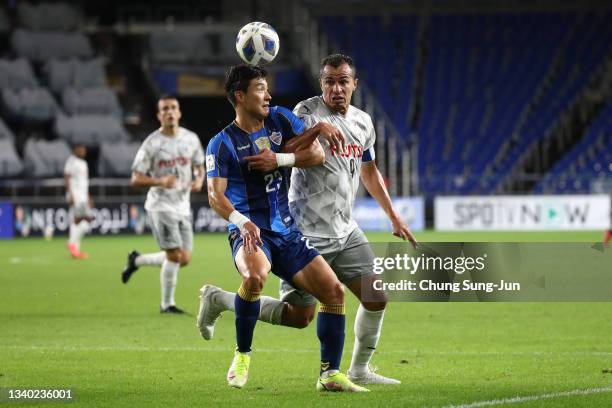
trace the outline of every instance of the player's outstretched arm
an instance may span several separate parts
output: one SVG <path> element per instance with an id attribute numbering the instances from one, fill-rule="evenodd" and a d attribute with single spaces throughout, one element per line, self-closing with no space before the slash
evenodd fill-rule
<path id="1" fill-rule="evenodd" d="M 175 187 L 177 181 L 176 176 L 170 175 L 158 178 L 146 176 L 146 175 L 142 173 L 137 171 L 132 171 L 131 184 L 134 187 L 151 187 L 156 186 L 170 189 L 171 188 Z"/>
<path id="2" fill-rule="evenodd" d="M 225 194 L 227 187 L 227 178 L 209 176 L 207 180 L 207 187 L 209 203 L 212 209 L 223 218 L 231 223 L 236 225 L 240 230 L 244 246 L 247 253 L 257 252 L 257 245 L 264 245 L 261 240 L 259 228 L 247 217 L 236 210 Z"/>
<path id="3" fill-rule="evenodd" d="M 345 145 L 345 137 L 339 129 L 332 125 L 325 122 L 319 122 L 305 131 L 299 136 L 291 139 L 284 145 L 283 152 L 290 153 L 294 153 L 302 149 L 308 148 L 317 138 L 319 136 L 323 137 L 329 144 L 337 150 L 340 150 Z"/>
<path id="4" fill-rule="evenodd" d="M 398 214 L 394 211 L 392 204 L 391 199 L 385 186 L 383 178 L 374 161 L 371 161 L 362 163 L 361 170 L 361 179 L 368 193 L 373 196 L 386 213 L 393 225 L 393 235 L 400 237 L 404 240 L 408 240 L 415 248 L 417 244 L 416 239 L 408 227 Z"/>
<path id="5" fill-rule="evenodd" d="M 295 167 L 306 168 L 320 165 L 325 162 L 325 154 L 319 142 L 315 139 L 311 144 L 306 147 L 302 148 L 294 153 L 275 153 L 268 149 L 264 149 L 257 155 L 244 157 L 244 160 L 248 162 L 250 170 L 257 170 L 263 172 L 269 172 L 279 167 Z"/>

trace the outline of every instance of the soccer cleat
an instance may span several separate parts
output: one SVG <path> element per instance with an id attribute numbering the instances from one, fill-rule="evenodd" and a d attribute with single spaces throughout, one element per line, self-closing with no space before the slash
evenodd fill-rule
<path id="1" fill-rule="evenodd" d="M 72 258 L 75 259 L 87 259 L 89 258 L 88 254 L 85 253 L 80 251 L 78 245 L 73 243 L 68 243 L 67 246 L 68 249 Z"/>
<path id="2" fill-rule="evenodd" d="M 160 313 L 165 314 L 185 314 L 187 313 L 183 310 L 178 308 L 174 305 L 171 305 L 166 308 L 160 307 Z"/>
<path id="3" fill-rule="evenodd" d="M 138 268 L 135 263 L 136 258 L 140 255 L 140 253 L 134 250 L 128 254 L 127 264 L 126 265 L 122 273 L 121 279 L 124 284 L 128 282 L 131 276 Z"/>
<path id="4" fill-rule="evenodd" d="M 246 353 L 242 353 L 235 351 L 234 357 L 231 365 L 228 371 L 227 376 L 227 381 L 230 386 L 237 388 L 242 388 L 246 383 L 248 379 L 248 371 L 250 363 L 250 355 Z"/>
<path id="5" fill-rule="evenodd" d="M 200 303 L 197 320 L 197 326 L 202 336 L 206 340 L 210 340 L 213 338 L 215 325 L 224 310 L 223 306 L 215 302 L 215 294 L 221 290 L 213 285 L 205 285 L 200 290 Z"/>
<path id="6" fill-rule="evenodd" d="M 368 370 L 362 374 L 354 375 L 349 371 L 347 374 L 349 380 L 356 384 L 364 385 L 369 384 L 395 385 L 401 384 L 401 381 L 383 376 L 379 374 L 374 370 L 368 368 Z"/>
<path id="7" fill-rule="evenodd" d="M 318 391 L 341 392 L 369 392 L 370 390 L 355 384 L 343 373 L 338 372 L 324 377 L 320 376 L 317 382 L 316 388 Z"/>

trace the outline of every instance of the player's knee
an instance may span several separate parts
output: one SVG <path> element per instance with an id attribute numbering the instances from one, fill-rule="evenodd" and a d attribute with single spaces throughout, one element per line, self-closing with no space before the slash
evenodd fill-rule
<path id="1" fill-rule="evenodd" d="M 322 299 L 318 299 L 322 302 L 320 303 L 331 304 L 344 304 L 344 287 L 340 282 L 336 280 L 336 281 L 329 285 L 322 297 Z"/>
<path id="2" fill-rule="evenodd" d="M 375 312 L 376 311 L 381 311 L 385 309 L 386 307 L 387 302 L 385 301 L 378 301 L 374 302 L 363 302 L 361 303 L 364 308 L 369 311 Z"/>
<path id="3" fill-rule="evenodd" d="M 191 259 L 191 254 L 183 251 L 181 255 L 181 261 L 180 263 L 181 267 L 185 267 L 186 266 L 190 263 Z"/>
<path id="4" fill-rule="evenodd" d="M 314 312 L 309 312 L 309 313 L 302 315 L 298 320 L 295 327 L 300 329 L 308 327 L 311 322 L 313 321 L 314 317 Z"/>
<path id="5" fill-rule="evenodd" d="M 168 260 L 175 263 L 182 264 L 182 255 L 180 250 L 172 250 L 170 251 L 166 251 L 166 256 L 167 260 Z"/>
<path id="6" fill-rule="evenodd" d="M 265 282 L 265 276 L 255 273 L 251 273 L 248 277 L 243 279 L 243 285 L 248 289 L 253 292 L 262 292 Z"/>

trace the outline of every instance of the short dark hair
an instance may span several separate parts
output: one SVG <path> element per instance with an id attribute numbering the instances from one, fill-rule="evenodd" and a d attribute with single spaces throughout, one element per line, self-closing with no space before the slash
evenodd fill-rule
<path id="1" fill-rule="evenodd" d="M 322 76 L 325 66 L 330 66 L 334 68 L 337 68 L 346 63 L 351 69 L 353 74 L 354 79 L 356 76 L 356 70 L 355 65 L 353 60 L 350 56 L 343 54 L 338 53 L 332 54 L 327 56 L 322 59 L 320 67 L 320 76 Z"/>
<path id="2" fill-rule="evenodd" d="M 226 74 L 225 83 L 224 85 L 227 98 L 234 108 L 236 105 L 236 99 L 234 93 L 238 91 L 248 92 L 247 91 L 251 79 L 266 78 L 267 74 L 266 70 L 260 67 L 242 64 L 230 67 Z"/>
<path id="3" fill-rule="evenodd" d="M 176 100 L 178 103 L 178 99 L 175 95 L 169 94 L 163 94 L 158 98 L 157 105 L 157 109 L 159 112 L 159 102 L 166 100 Z"/>

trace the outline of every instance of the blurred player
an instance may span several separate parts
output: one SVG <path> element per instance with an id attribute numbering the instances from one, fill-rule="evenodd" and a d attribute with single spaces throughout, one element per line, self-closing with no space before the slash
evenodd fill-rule
<path id="1" fill-rule="evenodd" d="M 203 165 L 203 149 L 197 134 L 179 126 L 181 115 L 179 104 L 175 97 L 165 96 L 159 99 L 157 117 L 162 126 L 146 138 L 136 155 L 132 168 L 132 185 L 139 187 L 150 187 L 145 204 L 153 234 L 162 252 L 141 255 L 135 250 L 128 255 L 128 262 L 122 274 L 122 282 L 127 283 L 133 273 L 141 266 L 155 265 L 161 267 L 161 313 L 181 314 L 185 312 L 175 306 L 174 295 L 179 268 L 188 264 L 192 255 L 193 233 L 190 210 L 190 192 L 197 192 L 201 190 L 204 178 Z"/>
<path id="2" fill-rule="evenodd" d="M 289 167 L 307 167 L 319 165 L 324 161 L 324 153 L 316 139 L 318 135 L 334 141 L 342 137 L 337 129 L 327 123 L 321 123 L 305 131 L 303 124 L 291 111 L 281 107 L 271 107 L 265 71 L 258 67 L 239 65 L 230 68 L 226 76 L 225 91 L 236 113 L 236 120 L 211 139 L 207 149 L 206 163 L 208 178 L 208 195 L 211 206 L 220 216 L 229 221 L 229 240 L 235 265 L 242 278 L 242 283 L 237 294 L 232 296 L 236 317 L 237 348 L 227 376 L 228 384 L 241 389 L 247 383 L 253 334 L 260 311 L 260 295 L 270 270 L 290 284 L 312 293 L 322 303 L 318 313 L 317 334 L 321 344 L 321 366 L 317 389 L 323 391 L 367 391 L 367 389 L 354 385 L 339 369 L 344 343 L 344 292 L 342 286 L 329 266 L 297 228 L 289 211 L 287 193 Z M 286 147 L 295 153 L 280 153 Z"/>
<path id="3" fill-rule="evenodd" d="M 346 145 L 322 143 L 326 156 L 325 165 L 305 169 L 297 168 L 293 170 L 289 195 L 291 213 L 295 218 L 301 231 L 319 251 L 340 279 L 361 301 L 355 321 L 355 344 L 348 378 L 358 384 L 399 384 L 399 381 L 379 375 L 369 368 L 369 363 L 379 340 L 386 304 L 383 296 L 375 302 L 363 302 L 362 297 L 362 285 L 372 286 L 374 256 L 365 236 L 352 218 L 352 212 L 360 177 L 368 192 L 377 200 L 392 222 L 394 235 L 416 244 L 416 240 L 404 222 L 394 210 L 381 175 L 375 163 L 374 149 L 375 133 L 370 115 L 350 105 L 352 94 L 357 85 L 354 63 L 350 57 L 337 54 L 324 58 L 321 65 L 320 83 L 323 95 L 311 98 L 298 104 L 294 110 L 308 128 L 320 123 L 329 123 L 339 128 L 348 139 Z M 263 297 L 259 319 L 270 323 L 301 328 L 307 326 L 314 316 L 316 299 L 304 291 L 294 288 L 283 280 L 280 292 L 282 301 L 268 297 Z M 210 285 L 202 288 L 199 327 L 204 339 L 212 339 L 215 321 L 223 310 L 233 310 L 232 299 L 235 295 Z"/>
<path id="4" fill-rule="evenodd" d="M 610 217 L 610 223 L 611 223 L 607 231 L 605 231 L 604 235 L 603 244 L 607 247 L 608 247 L 610 242 L 612 239 L 612 206 L 611 204 Z M 612 194 L 610 198 L 612 204 Z"/>
<path id="5" fill-rule="evenodd" d="M 88 258 L 88 255 L 80 250 L 81 241 L 83 236 L 88 232 L 92 218 L 91 210 L 93 203 L 88 191 L 88 165 L 85 159 L 87 152 L 85 145 L 81 144 L 77 144 L 73 146 L 73 153 L 66 162 L 64 170 L 64 177 L 67 201 L 71 208 L 72 214 L 72 218 L 69 231 L 69 238 L 67 246 L 71 256 L 75 259 L 83 259 Z"/>

